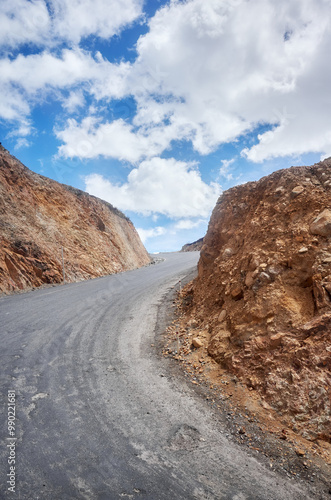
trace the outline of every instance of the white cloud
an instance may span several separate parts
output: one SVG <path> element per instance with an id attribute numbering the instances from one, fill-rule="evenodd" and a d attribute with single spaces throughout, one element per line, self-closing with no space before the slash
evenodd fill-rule
<path id="1" fill-rule="evenodd" d="M 218 184 L 213 183 L 209 185 L 202 181 L 199 172 L 187 163 L 178 161 L 172 158 L 168 159 L 155 158 L 144 161 L 137 168 L 133 169 L 128 176 L 127 182 L 121 185 L 115 185 L 105 178 L 98 174 L 92 174 L 85 177 L 86 191 L 107 201 L 125 211 L 132 211 L 147 215 L 158 213 L 173 218 L 208 217 L 220 193 L 220 188 Z"/>
<path id="2" fill-rule="evenodd" d="M 143 0 L 51 0 L 54 22 L 54 32 L 59 38 L 68 40 L 77 43 L 83 38 L 92 34 L 102 38 L 110 38 L 121 31 L 125 26 L 129 25 L 142 15 Z"/>
<path id="3" fill-rule="evenodd" d="M 158 226 L 146 229 L 140 228 L 136 228 L 143 243 L 147 245 L 153 251 L 156 249 L 160 249 L 163 251 L 170 251 L 170 249 L 174 249 L 179 250 L 184 244 L 188 243 L 188 239 L 191 241 L 198 239 L 204 235 L 206 231 L 207 221 L 206 219 L 182 219 L 177 222 L 164 222 L 165 226 Z"/>
<path id="4" fill-rule="evenodd" d="M 216 0 L 193 0 L 188 2 L 174 1 L 158 11 L 150 23 L 150 32 L 140 38 L 137 46 L 139 57 L 132 70 L 132 84 L 138 104 L 138 113 L 134 122 L 141 126 L 160 124 L 167 117 L 174 138 L 190 139 L 195 149 L 202 154 L 207 154 L 223 143 L 231 141 L 260 124 L 274 124 L 275 130 L 260 137 L 261 144 L 243 152 L 252 161 L 261 161 L 265 158 L 311 151 L 331 150 L 329 111 L 329 90 L 331 82 L 331 69 L 328 63 L 331 40 L 330 22 L 331 18 L 330 2 L 325 0 L 256 0 L 229 0 L 223 3 Z M 282 115 L 285 107 L 287 116 Z"/>
<path id="5" fill-rule="evenodd" d="M 121 118 L 110 122 L 108 121 L 104 122 L 95 115 L 84 118 L 80 123 L 73 119 L 69 119 L 62 130 L 56 129 L 56 136 L 63 141 L 63 145 L 59 147 L 58 155 L 65 157 L 76 157 L 90 159 L 100 156 L 136 163 L 140 161 L 144 158 L 151 158 L 160 154 L 169 147 L 171 142 L 176 136 L 180 137 L 179 127 L 170 125 L 166 126 L 161 125 L 149 127 L 147 126 L 135 127 Z"/>
<path id="6" fill-rule="evenodd" d="M 137 227 L 137 231 L 143 244 L 149 239 L 158 237 L 163 235 L 167 232 L 165 228 L 160 226 L 157 227 L 148 229 L 138 228 Z"/>
<path id="7" fill-rule="evenodd" d="M 9 120 L 16 120 L 20 122 L 26 119 L 33 107 L 40 104 L 48 96 L 65 101 L 64 97 L 61 98 L 61 92 L 74 87 L 67 104 L 73 112 L 73 105 L 83 104 L 83 90 L 99 98 L 102 87 L 108 98 L 120 99 L 125 94 L 125 86 L 122 82 L 129 66 L 127 63 L 113 64 L 101 57 L 100 53 L 96 53 L 95 57 L 79 48 L 63 50 L 60 55 L 55 55 L 47 51 L 37 54 L 25 56 L 21 54 L 14 59 L 7 57 L 0 60 L 0 89 L 2 97 L 0 104 L 0 117 Z"/>
<path id="8" fill-rule="evenodd" d="M 151 136 L 146 136 L 141 133 L 135 133 L 132 126 L 121 119 L 112 122 L 98 123 L 98 119 L 94 117 L 87 117 L 79 124 L 76 120 L 72 119 L 68 120 L 67 127 L 63 130 L 56 132 L 57 137 L 62 140 L 64 144 L 59 149 L 59 155 L 65 157 L 76 157 L 88 159 L 94 158 L 100 156 L 115 158 L 133 163 L 137 162 L 143 157 L 147 155 L 152 156 L 162 151 L 164 148 L 157 143 L 157 137 Z"/>
<path id="9" fill-rule="evenodd" d="M 83 91 L 81 89 L 76 91 L 71 91 L 68 97 L 63 100 L 63 106 L 69 113 L 73 113 L 80 108 L 84 106 L 85 102 Z"/>
<path id="10" fill-rule="evenodd" d="M 241 151 L 242 156 L 254 162 L 262 162 L 265 160 L 290 155 L 300 155 L 309 152 L 321 152 L 324 157 L 331 156 L 331 129 L 330 122 L 327 111 L 327 96 L 323 89 L 325 82 L 321 74 L 321 80 L 315 81 L 315 77 L 311 74 L 309 83 L 312 87 L 310 91 L 306 93 L 299 91 L 293 98 L 293 103 L 289 97 L 284 118 L 279 119 L 279 124 L 272 129 L 262 134 L 258 135 L 258 143 L 250 148 L 245 148 Z"/>
<path id="11" fill-rule="evenodd" d="M 26 101 L 17 88 L 14 88 L 6 83 L 0 84 L 0 91 L 1 95 L 0 104 L 0 117 L 5 120 L 9 122 L 17 120 L 17 121 L 21 121 L 21 119 L 26 119 L 30 112 L 30 105 Z"/>
<path id="12" fill-rule="evenodd" d="M 16 142 L 15 147 L 16 151 L 17 149 L 26 148 L 30 146 L 30 142 L 25 138 L 21 137 Z"/>
<path id="13" fill-rule="evenodd" d="M 233 174 L 230 172 L 231 168 L 231 164 L 232 166 L 235 160 L 233 159 L 230 160 L 221 160 L 222 165 L 219 171 L 220 178 L 224 178 L 225 180 L 229 181 L 233 179 Z"/>
<path id="14" fill-rule="evenodd" d="M 177 222 L 175 221 L 170 221 L 163 217 L 163 225 L 144 229 L 138 229 L 138 231 L 144 244 L 151 253 L 162 251 L 166 252 L 171 251 L 179 251 L 182 246 L 202 238 L 206 233 L 208 223 L 207 219 L 182 219 Z"/>
<path id="15" fill-rule="evenodd" d="M 118 99 L 127 93 L 125 81 L 129 63 L 112 64 L 97 53 L 94 57 L 77 46 L 81 39 L 90 35 L 109 39 L 136 20 L 142 15 L 143 0 L 51 0 L 47 2 L 43 0 L 3 0 L 1 4 L 0 17 L 0 45 L 3 54 L 9 53 L 0 60 L 0 118 L 10 122 L 20 122 L 29 116 L 33 108 L 51 96 L 65 103 L 65 98 L 60 93 L 75 86 L 76 102 L 73 101 L 73 93 L 67 103 L 67 111 L 74 112 L 78 105 L 77 97 L 82 89 L 96 98 Z M 34 44 L 34 54 L 13 56 L 12 50 L 17 50 L 23 44 Z M 56 49 L 58 44 L 69 44 L 59 55 Z"/>
<path id="16" fill-rule="evenodd" d="M 97 53 L 95 58 L 88 53 L 78 48 L 63 50 L 60 56 L 55 55 L 47 51 L 38 54 L 34 54 L 25 56 L 21 54 L 14 59 L 8 58 L 3 58 L 0 62 L 0 83 L 19 87 L 29 95 L 33 95 L 37 91 L 44 89 L 47 91 L 51 88 L 65 89 L 71 86 L 79 83 L 90 82 L 97 84 L 99 79 L 112 79 L 115 81 L 113 86 L 108 85 L 107 90 L 109 98 L 117 98 L 123 96 L 122 89 L 118 87 L 118 81 L 121 77 L 121 73 L 125 67 L 125 63 L 117 65 L 110 63 L 104 59 Z M 92 85 L 90 88 L 91 93 L 97 92 Z"/>
<path id="17" fill-rule="evenodd" d="M 57 134 L 64 142 L 59 152 L 65 156 L 75 155 L 85 158 L 101 155 L 135 162 L 161 154 L 175 140 L 190 140 L 195 150 L 202 155 L 209 154 L 222 144 L 237 140 L 260 125 L 270 124 L 273 128 L 259 136 L 257 144 L 244 148 L 241 155 L 255 162 L 274 157 L 309 152 L 319 152 L 324 155 L 331 154 L 331 126 L 329 118 L 329 91 L 331 83 L 331 68 L 328 63 L 331 40 L 331 17 L 330 0 L 210 0 L 173 1 L 158 10 L 149 23 L 149 31 L 137 41 L 137 61 L 112 64 L 99 53 L 92 55 L 77 47 L 81 39 L 90 35 L 108 39 L 139 18 L 142 12 L 143 0 L 49 0 L 3 0 L 0 15 L 0 41 L 3 47 L 17 47 L 23 43 L 31 42 L 44 51 L 25 56 L 9 57 L 0 60 L 0 116 L 7 121 L 26 119 L 34 107 L 50 96 L 60 100 L 69 112 L 75 112 L 85 99 L 95 109 L 101 110 L 112 99 L 123 99 L 129 96 L 135 100 L 137 111 L 131 124 L 119 120 L 112 122 L 100 110 L 96 122 L 88 118 L 68 122 Z M 76 141 L 80 136 L 86 144 L 93 143 L 92 150 L 77 147 Z M 67 44 L 67 48 L 60 53 L 51 51 L 59 44 Z"/>
<path id="18" fill-rule="evenodd" d="M 44 44 L 49 32 L 51 22 L 47 7 L 44 0 L 2 0 L 0 14 L 0 45 L 3 47 L 13 48 L 25 43 Z"/>
<path id="19" fill-rule="evenodd" d="M 174 227 L 175 230 L 188 230 L 199 227 L 200 226 L 203 224 L 206 224 L 206 219 L 193 220 L 191 219 L 182 219 L 175 224 Z"/>
<path id="20" fill-rule="evenodd" d="M 34 133 L 35 131 L 32 125 L 32 122 L 28 119 L 22 119 L 19 124 L 17 128 L 10 131 L 7 135 L 7 137 L 25 137 L 30 135 Z M 25 144 L 23 140 L 22 144 Z"/>
<path id="21" fill-rule="evenodd" d="M 119 33 L 125 27 L 131 24 L 142 15 L 143 0 L 51 0 L 47 2 L 43 0 L 2 0 L 0 16 L 0 43 L 3 47 L 16 48 L 23 44 L 29 43 L 41 46 L 53 47 L 64 42 L 78 44 L 82 38 L 92 35 L 108 39 Z"/>

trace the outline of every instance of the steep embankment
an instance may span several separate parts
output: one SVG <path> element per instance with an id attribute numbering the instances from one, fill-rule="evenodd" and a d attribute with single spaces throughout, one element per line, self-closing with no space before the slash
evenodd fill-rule
<path id="1" fill-rule="evenodd" d="M 62 246 L 64 250 L 66 281 L 76 281 L 131 269 L 148 264 L 150 259 L 132 223 L 119 211 L 107 203 L 79 190 L 61 184 L 32 172 L 0 146 L 0 291 L 4 292 L 31 287 L 37 287 L 47 283 L 58 283 L 62 281 Z"/>
<path id="2" fill-rule="evenodd" d="M 221 196 L 213 212 L 201 252 L 198 277 L 187 290 L 188 327 L 201 341 L 210 355 L 224 368 L 235 374 L 253 390 L 257 391 L 278 413 L 288 425 L 308 439 L 330 439 L 330 423 L 331 295 L 331 158 L 311 167 L 295 167 L 277 172 L 256 182 L 232 188 Z"/>

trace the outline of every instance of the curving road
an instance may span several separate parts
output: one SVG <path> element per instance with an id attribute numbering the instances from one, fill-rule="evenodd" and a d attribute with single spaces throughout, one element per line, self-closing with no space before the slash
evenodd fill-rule
<path id="1" fill-rule="evenodd" d="M 1 394 L 4 411 L 1 426 L 0 498 L 60 500 L 79 499 L 97 500 L 130 499 L 153 500 L 170 499 L 296 500 L 312 498 L 301 485 L 279 476 L 248 455 L 246 451 L 227 440 L 209 407 L 183 380 L 175 379 L 167 374 L 166 361 L 157 356 L 151 345 L 154 340 L 158 306 L 164 294 L 197 264 L 198 253 L 165 254 L 162 263 L 126 273 L 75 284 L 46 289 L 0 299 L 1 349 Z M 10 388 L 16 391 L 15 494 L 7 490 L 9 442 L 6 417 L 7 407 L 7 392 Z"/>

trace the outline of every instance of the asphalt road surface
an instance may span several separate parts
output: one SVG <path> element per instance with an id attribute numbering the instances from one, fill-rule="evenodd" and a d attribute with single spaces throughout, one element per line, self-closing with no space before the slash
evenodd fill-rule
<path id="1" fill-rule="evenodd" d="M 278 475 L 258 461 L 237 445 L 229 442 L 207 403 L 187 383 L 166 373 L 166 362 L 150 347 L 154 340 L 158 307 L 165 293 L 197 265 L 198 253 L 165 254 L 161 263 L 134 271 L 75 284 L 54 287 L 0 299 L 1 351 L 1 394 L 3 407 L 1 429 L 0 498 L 60 500 L 75 499 L 101 500 L 124 499 L 155 500 L 161 499 L 292 500 L 313 498 L 303 484 Z M 8 390 L 15 390 L 16 441 L 9 439 L 7 421 Z M 8 458 L 16 461 L 10 478 Z M 11 479 L 15 485 L 14 492 L 8 490 Z"/>

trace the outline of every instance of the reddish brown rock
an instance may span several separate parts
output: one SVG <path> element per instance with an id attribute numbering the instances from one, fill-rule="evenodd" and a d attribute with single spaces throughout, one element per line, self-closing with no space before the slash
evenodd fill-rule
<path id="1" fill-rule="evenodd" d="M 311 232 L 318 235 L 325 236 L 331 236 L 331 212 L 329 209 L 325 209 L 322 213 L 319 214 L 317 218 L 313 221 L 310 227 Z"/>
<path id="2" fill-rule="evenodd" d="M 296 186 L 291 192 L 291 197 L 293 198 L 303 193 L 305 189 L 303 186 L 299 185 L 300 186 Z"/>
<path id="3" fill-rule="evenodd" d="M 201 330 L 207 327 L 210 335 L 206 351 L 224 368 L 235 374 L 250 387 L 254 387 L 293 429 L 309 439 L 329 439 L 331 416 L 330 392 L 331 324 L 331 158 L 311 167 L 295 167 L 277 172 L 258 181 L 235 187 L 223 193 L 214 209 L 201 252 L 198 276 L 193 283 L 193 298 L 187 313 L 189 319 L 198 318 Z M 220 315 L 226 310 L 225 322 L 220 325 Z"/>
<path id="4" fill-rule="evenodd" d="M 269 348 L 274 349 L 278 347 L 282 344 L 282 340 L 285 335 L 284 333 L 280 333 L 270 336 L 269 344 Z"/>
<path id="5" fill-rule="evenodd" d="M 234 300 L 239 300 L 243 298 L 243 291 L 241 287 L 237 285 L 235 285 L 233 289 L 231 291 L 231 295 Z"/>
<path id="6" fill-rule="evenodd" d="M 192 345 L 197 348 L 201 348 L 203 345 L 202 341 L 198 338 L 193 338 L 192 341 Z"/>
<path id="7" fill-rule="evenodd" d="M 62 281 L 62 246 L 64 250 L 64 257 L 66 281 L 71 282 L 119 272 L 148 264 L 150 259 L 133 225 L 125 215 L 108 203 L 79 190 L 61 184 L 32 172 L 0 146 L 0 292 L 7 293 L 11 291 L 40 286 L 47 283 L 58 283 Z"/>

